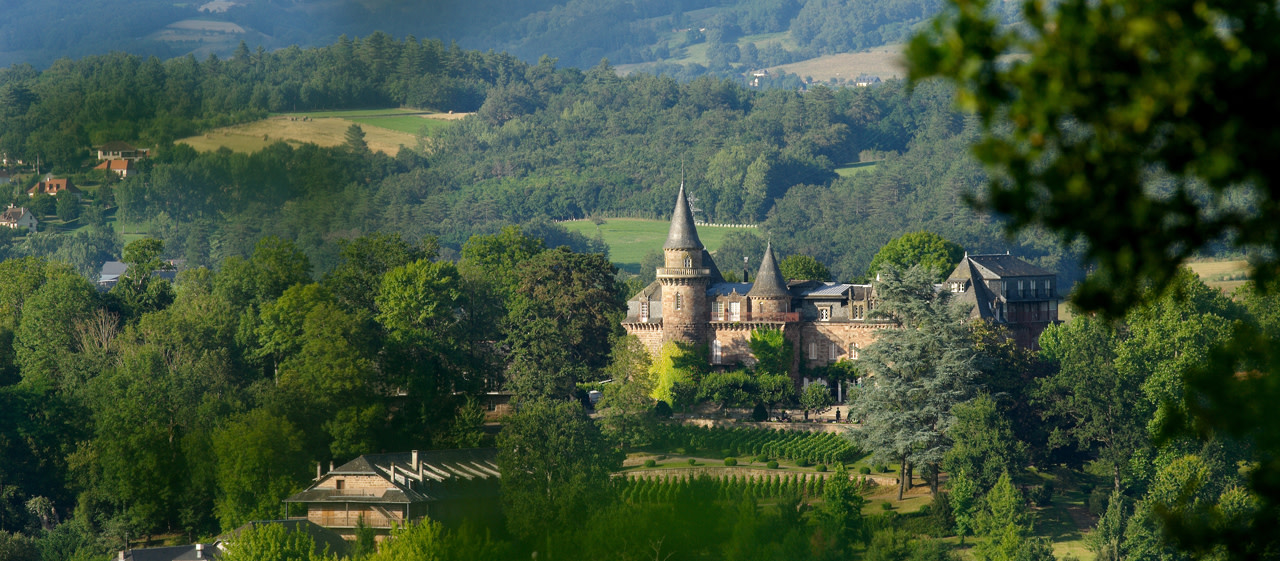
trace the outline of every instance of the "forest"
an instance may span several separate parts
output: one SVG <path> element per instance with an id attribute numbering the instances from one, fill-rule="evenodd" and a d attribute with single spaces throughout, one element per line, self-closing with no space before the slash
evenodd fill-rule
<path id="1" fill-rule="evenodd" d="M 962 201 L 983 182 L 984 172 L 964 151 L 976 125 L 953 111 L 947 86 L 922 83 L 909 92 L 897 81 L 875 88 L 813 88 L 808 92 L 754 91 L 725 80 L 703 78 L 687 83 L 649 75 L 618 77 L 607 64 L 580 71 L 546 58 L 532 66 L 507 55 L 460 50 L 434 41 L 374 34 L 321 48 L 250 52 L 246 47 L 229 60 L 181 58 L 165 62 L 116 53 L 63 62 L 43 72 L 21 65 L 0 71 L 0 131 L 0 151 L 73 177 L 83 177 L 89 147 L 120 139 L 155 147 L 155 158 L 141 163 L 141 173 L 90 193 L 82 227 L 69 236 L 38 235 L 11 243 L 7 255 L 75 255 L 76 266 L 86 271 L 120 249 L 107 230 L 128 227 L 165 241 L 167 256 L 210 267 L 229 256 L 246 257 L 259 236 L 273 235 L 296 242 L 322 273 L 334 264 L 337 240 L 368 232 L 398 232 L 411 241 L 434 235 L 449 257 L 474 233 L 493 233 L 506 224 L 524 224 L 529 231 L 556 231 L 547 221 L 598 216 L 666 217 L 683 173 L 706 221 L 759 223 L 783 254 L 808 254 L 821 260 L 842 280 L 861 278 L 878 247 L 901 233 L 930 229 L 974 252 L 1012 250 L 1073 277 L 1077 260 L 1051 237 L 1026 235 L 1009 242 L 996 221 L 970 210 Z M 172 140 L 217 126 L 262 118 L 269 112 L 396 105 L 476 113 L 427 140 L 427 149 L 408 147 L 392 157 L 355 146 L 333 148 L 279 144 L 257 153 L 198 153 Z M 836 168 L 859 160 L 874 165 L 847 178 L 836 175 Z M 3 195 L 21 205 L 34 175 Z"/>

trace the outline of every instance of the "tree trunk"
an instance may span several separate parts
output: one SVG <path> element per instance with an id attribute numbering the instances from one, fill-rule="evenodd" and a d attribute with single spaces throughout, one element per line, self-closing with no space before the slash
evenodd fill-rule
<path id="1" fill-rule="evenodd" d="M 928 472 L 931 496 L 935 497 L 938 495 L 939 487 L 939 483 L 940 469 L 938 465 L 934 464 L 929 466 Z"/>
<path id="2" fill-rule="evenodd" d="M 905 458 L 903 458 L 901 463 L 898 492 L 897 496 L 899 501 L 903 500 L 904 491 L 908 488 L 909 482 L 909 461 Z"/>
<path id="3" fill-rule="evenodd" d="M 1114 489 L 1118 494 L 1121 490 L 1121 485 L 1120 468 L 1118 463 L 1113 464 L 1113 475 Z"/>
<path id="4" fill-rule="evenodd" d="M 908 492 L 913 488 L 914 469 L 914 465 L 908 462 L 904 462 L 903 467 L 903 475 L 905 482 L 905 487 Z"/>

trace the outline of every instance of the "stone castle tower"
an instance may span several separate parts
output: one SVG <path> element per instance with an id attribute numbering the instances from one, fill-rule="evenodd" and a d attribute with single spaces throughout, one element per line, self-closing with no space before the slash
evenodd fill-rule
<path id="1" fill-rule="evenodd" d="M 691 209 L 682 182 L 667 239 L 663 246 L 664 267 L 656 269 L 656 277 L 662 288 L 662 323 L 663 341 L 683 341 L 698 344 L 706 344 L 709 313 L 707 302 L 707 290 L 713 279 L 713 267 L 697 234 Z"/>

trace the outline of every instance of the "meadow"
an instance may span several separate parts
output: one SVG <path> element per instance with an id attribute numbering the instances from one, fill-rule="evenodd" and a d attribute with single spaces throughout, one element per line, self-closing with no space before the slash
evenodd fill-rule
<path id="1" fill-rule="evenodd" d="M 637 272 L 641 261 L 646 254 L 652 251 L 659 251 L 669 232 L 670 221 L 626 218 L 611 218 L 605 220 L 598 226 L 590 220 L 578 220 L 562 222 L 563 226 L 570 231 L 580 233 L 590 238 L 595 238 L 598 234 L 610 248 L 610 260 L 627 270 Z M 730 232 L 739 231 L 754 231 L 753 229 L 703 225 L 697 227 L 699 237 L 708 251 L 716 251 Z"/>
<path id="2" fill-rule="evenodd" d="M 418 146 L 418 134 L 430 137 L 449 125 L 452 121 L 466 117 L 466 113 L 431 113 L 408 109 L 363 109 L 365 110 L 332 111 L 274 114 L 266 119 L 212 130 L 206 133 L 178 140 L 200 151 L 212 151 L 225 147 L 238 152 L 254 152 L 281 140 L 296 145 L 309 142 L 322 146 L 336 146 L 344 143 L 347 129 L 354 123 L 360 125 L 365 134 L 365 140 L 371 150 L 395 155 L 402 146 L 413 148 Z"/>
<path id="3" fill-rule="evenodd" d="M 770 68 L 771 71 L 779 70 L 805 77 L 811 77 L 816 81 L 842 80 L 852 82 L 859 74 L 877 75 L 883 80 L 906 76 L 901 44 L 892 44 L 873 48 L 857 52 L 828 55 Z"/>

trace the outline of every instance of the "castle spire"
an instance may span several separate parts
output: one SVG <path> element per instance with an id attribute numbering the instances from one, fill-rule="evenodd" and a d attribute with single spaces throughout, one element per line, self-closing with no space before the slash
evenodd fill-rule
<path id="1" fill-rule="evenodd" d="M 790 295 L 783 277 L 773 254 L 770 241 L 767 247 L 754 283 L 747 295 L 753 297 L 785 297 Z"/>
<path id="2" fill-rule="evenodd" d="M 675 249 L 702 250 L 703 246 L 697 234 L 691 209 L 686 195 L 683 181 L 682 181 L 673 215 L 668 238 L 664 244 L 662 249 Z"/>

